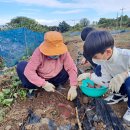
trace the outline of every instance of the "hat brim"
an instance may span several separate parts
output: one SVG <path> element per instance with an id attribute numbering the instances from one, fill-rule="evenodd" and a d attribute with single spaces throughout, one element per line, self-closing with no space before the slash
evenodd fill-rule
<path id="1" fill-rule="evenodd" d="M 50 48 L 52 47 L 48 47 L 46 42 L 44 41 L 39 47 L 40 51 L 45 55 L 49 56 L 60 55 L 65 53 L 68 52 L 67 46 L 63 43 L 62 46 L 57 46 Z"/>

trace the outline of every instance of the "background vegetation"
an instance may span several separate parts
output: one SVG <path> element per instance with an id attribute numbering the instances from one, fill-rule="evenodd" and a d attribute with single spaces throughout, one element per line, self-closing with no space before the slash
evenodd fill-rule
<path id="1" fill-rule="evenodd" d="M 78 22 L 80 23 L 77 23 L 73 26 L 70 25 L 65 21 L 60 22 L 58 26 L 48 26 L 39 24 L 38 22 L 33 19 L 25 17 L 18 17 L 11 19 L 11 21 L 10 22 L 6 24 L 6 28 L 2 28 L 5 30 L 6 29 L 18 28 L 21 27 L 25 27 L 32 30 L 33 31 L 42 32 L 46 32 L 52 30 L 57 30 L 62 32 L 73 31 L 81 31 L 83 27 L 90 26 L 97 27 L 95 28 L 100 28 L 115 29 L 113 30 L 118 29 L 124 29 L 130 27 L 130 18 L 126 15 L 119 17 L 115 19 L 113 18 L 114 19 L 106 18 L 100 18 L 99 21 L 93 21 L 91 24 L 90 22 L 87 18 L 83 18 Z"/>

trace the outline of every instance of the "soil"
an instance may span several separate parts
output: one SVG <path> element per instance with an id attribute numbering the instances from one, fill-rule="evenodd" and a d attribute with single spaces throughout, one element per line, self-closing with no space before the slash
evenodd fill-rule
<path id="1" fill-rule="evenodd" d="M 76 122 L 75 113 L 75 109 L 73 103 L 67 100 L 63 96 L 56 92 L 54 93 L 48 93 L 42 90 L 39 93 L 38 91 L 37 97 L 35 97 L 31 99 L 27 99 L 23 101 L 18 101 L 12 105 L 11 109 L 6 116 L 4 122 L 1 124 L 0 129 L 0 130 L 4 130 L 5 127 L 11 125 L 11 128 L 14 130 L 18 130 L 20 125 L 21 125 L 26 118 L 28 114 L 28 110 L 30 109 L 38 116 L 42 118 L 46 118 L 45 117 L 49 118 L 53 120 L 55 120 L 55 122 L 58 126 L 61 125 L 70 124 L 70 123 L 74 125 Z M 63 93 L 66 97 L 67 93 L 67 92 L 69 88 L 68 84 L 65 85 L 66 89 Z"/>
<path id="2" fill-rule="evenodd" d="M 0 125 L 0 130 L 19 130 L 20 126 L 26 121 L 28 115 L 28 111 L 29 109 L 33 110 L 34 113 L 41 118 L 48 118 L 54 120 L 57 125 L 58 126 L 70 124 L 73 126 L 77 123 L 77 121 L 75 113 L 75 108 L 73 103 L 67 100 L 66 99 L 67 93 L 69 89 L 69 83 L 64 84 L 64 89 L 61 89 L 59 92 L 63 94 L 59 94 L 58 92 L 52 93 L 48 93 L 42 90 L 41 90 L 37 93 L 37 97 L 35 97 L 31 99 L 27 98 L 26 100 L 18 100 L 9 108 L 8 112 L 5 117 L 3 122 Z M 67 45 L 70 53 L 72 57 L 77 65 L 77 67 L 81 69 L 82 72 L 90 71 L 92 69 L 90 68 L 80 64 L 80 62 L 82 58 L 82 52 L 83 42 L 79 39 L 81 38 L 77 37 L 74 39 L 66 42 Z M 127 104 L 126 102 L 122 102 L 114 105 L 111 105 L 114 111 L 117 115 L 118 117 L 122 119 L 122 117 L 127 109 Z M 127 42 L 122 43 L 121 38 L 123 38 L 128 39 L 124 41 L 129 41 L 130 43 L 130 38 L 129 36 L 130 34 L 126 35 L 121 36 L 123 35 L 116 35 L 114 36 L 115 40 L 117 46 L 124 48 L 129 48 L 130 50 L 130 44 Z M 0 79 L 0 88 L 10 87 L 10 77 L 14 74 L 9 74 L 11 75 L 1 75 Z M 96 128 L 96 130 L 105 130 L 106 125 L 102 123 L 104 122 L 101 122 L 93 124 Z M 37 129 L 47 130 L 46 126 L 44 126 L 44 129 L 37 124 L 37 128 L 34 128 L 34 126 L 30 125 L 26 127 L 26 129 L 31 130 L 39 130 Z M 83 97 L 83 103 L 87 104 L 87 103 L 91 101 L 90 99 L 85 97 Z M 130 130 L 130 128 L 126 126 L 126 130 Z"/>

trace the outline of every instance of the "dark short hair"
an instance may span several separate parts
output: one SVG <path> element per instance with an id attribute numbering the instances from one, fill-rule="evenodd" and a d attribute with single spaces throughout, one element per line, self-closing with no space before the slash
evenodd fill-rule
<path id="1" fill-rule="evenodd" d="M 114 40 L 112 36 L 109 32 L 105 31 L 95 31 L 97 30 L 90 32 L 86 38 L 85 41 L 83 48 L 83 54 L 86 59 L 88 58 L 86 57 L 92 57 L 98 53 L 104 53 L 106 49 L 111 47 L 112 49 L 114 46 Z"/>
<path id="2" fill-rule="evenodd" d="M 87 36 L 91 31 L 96 30 L 94 28 L 90 27 L 86 27 L 82 30 L 81 34 L 81 38 L 84 42 Z"/>

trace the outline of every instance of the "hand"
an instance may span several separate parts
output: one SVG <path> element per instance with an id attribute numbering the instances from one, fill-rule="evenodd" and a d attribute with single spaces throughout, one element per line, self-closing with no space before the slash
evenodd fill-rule
<path id="1" fill-rule="evenodd" d="M 80 74 L 78 77 L 78 81 L 82 81 L 83 79 L 90 78 L 90 73 L 82 73 L 84 74 Z"/>
<path id="2" fill-rule="evenodd" d="M 124 80 L 128 77 L 128 73 L 126 72 L 122 72 L 124 73 L 118 74 L 113 78 L 111 80 L 109 85 L 109 89 L 113 90 L 111 91 L 113 92 L 117 92 L 115 93 L 119 92 L 121 85 L 126 81 Z"/>
<path id="3" fill-rule="evenodd" d="M 100 86 L 104 85 L 102 81 L 102 77 L 98 77 L 94 72 L 93 74 L 92 72 L 91 77 L 90 79 L 96 84 Z"/>
<path id="4" fill-rule="evenodd" d="M 50 92 L 54 92 L 55 90 L 55 86 L 52 84 L 48 82 L 44 85 L 46 86 L 41 87 L 45 89 L 45 91 Z"/>
<path id="5" fill-rule="evenodd" d="M 82 65 L 85 64 L 86 60 L 85 58 L 82 58 L 81 63 Z"/>
<path id="6" fill-rule="evenodd" d="M 84 58 L 81 60 L 81 65 L 84 65 L 88 67 L 91 66 L 90 62 L 88 61 Z"/>
<path id="7" fill-rule="evenodd" d="M 74 86 L 71 86 L 68 92 L 67 99 L 68 100 L 72 101 L 72 100 L 76 98 L 77 94 L 77 90 L 75 89 L 78 87 Z"/>

